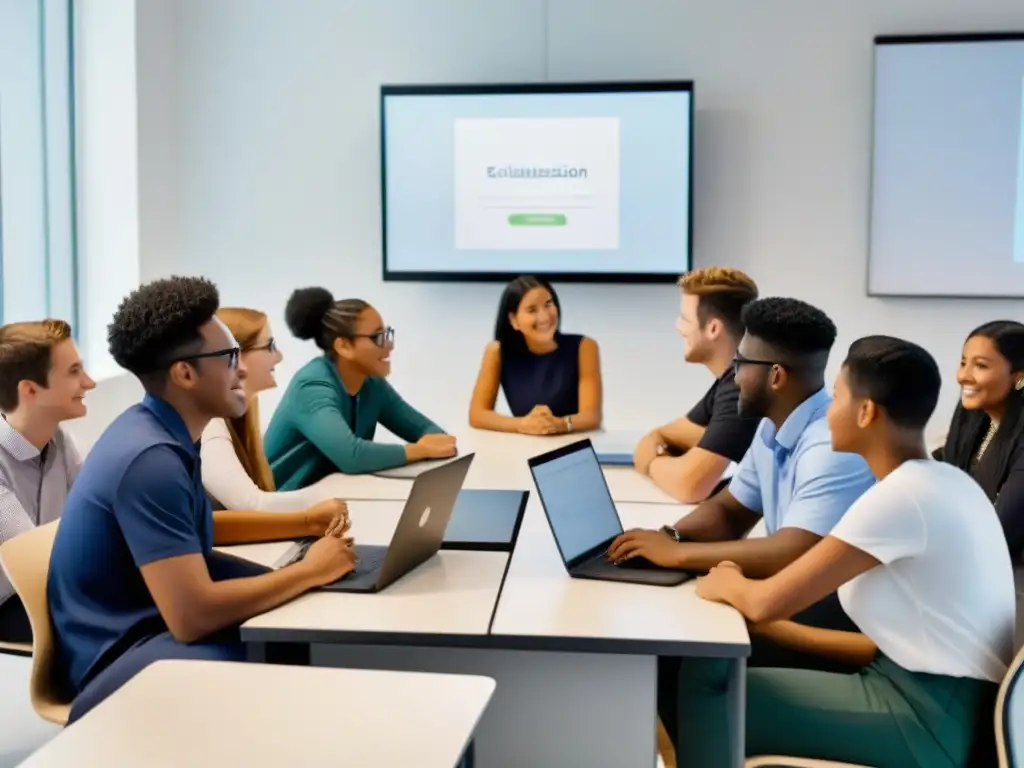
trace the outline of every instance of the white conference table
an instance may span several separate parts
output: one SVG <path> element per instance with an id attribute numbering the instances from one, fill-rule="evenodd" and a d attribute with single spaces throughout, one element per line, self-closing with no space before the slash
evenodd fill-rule
<path id="1" fill-rule="evenodd" d="M 496 685 L 487 677 L 194 661 L 159 661 L 146 668 L 82 719 L 67 728 L 21 764 L 24 768 L 134 766 L 157 768 L 247 766 L 375 766 L 399 768 L 452 768 L 460 763 Z"/>
<path id="2" fill-rule="evenodd" d="M 690 583 L 673 588 L 570 579 L 560 558 L 530 476 L 526 458 L 578 439 L 579 435 L 546 438 L 473 432 L 460 440 L 460 453 L 477 452 L 464 487 L 531 490 L 517 545 L 510 559 L 506 553 L 445 551 L 378 595 L 311 594 L 244 623 L 241 636 L 270 659 L 320 665 L 483 674 L 497 680 L 498 690 L 476 733 L 475 754 L 480 768 L 495 766 L 654 765 L 656 656 L 661 655 L 716 657 L 730 660 L 734 732 L 737 736 L 735 765 L 741 766 L 746 657 L 750 648 L 745 622 L 734 609 L 699 599 Z M 357 543 L 387 544 L 413 481 L 368 476 L 340 477 L 329 492 L 348 499 Z M 674 521 L 688 511 L 629 468 L 604 469 L 624 527 L 656 527 Z M 232 552 L 270 565 L 280 560 L 291 544 L 228 548 Z"/>
<path id="3" fill-rule="evenodd" d="M 528 490 L 533 488 L 527 463 L 528 458 L 584 438 L 601 439 L 616 439 L 617 433 L 586 433 L 541 437 L 491 432 L 466 427 L 456 433 L 460 455 L 476 453 L 464 487 L 471 489 L 497 489 Z M 325 495 L 348 499 L 381 499 L 406 500 L 413 481 L 372 475 L 349 475 L 335 474 L 324 480 L 320 486 Z M 656 487 L 649 479 L 627 467 L 605 467 L 605 476 L 614 499 L 618 502 L 677 504 L 676 500 Z"/>

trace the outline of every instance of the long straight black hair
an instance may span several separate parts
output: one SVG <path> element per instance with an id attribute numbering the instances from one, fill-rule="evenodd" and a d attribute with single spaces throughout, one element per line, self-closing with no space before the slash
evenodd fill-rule
<path id="1" fill-rule="evenodd" d="M 990 499 L 995 500 L 1008 474 L 1010 460 L 1024 438 L 1024 391 L 1012 388 L 1008 394 L 1004 414 L 998 430 L 975 469 L 971 472 L 973 458 L 991 422 L 989 416 L 983 411 L 965 409 L 961 403 L 957 405 L 942 454 L 945 461 L 971 473 Z M 1000 320 L 983 324 L 970 333 L 967 340 L 978 337 L 988 338 L 1009 364 L 1012 372 L 1024 372 L 1024 324 L 1008 320 Z"/>
<path id="2" fill-rule="evenodd" d="M 562 314 L 558 295 L 548 281 L 540 277 L 532 276 L 520 276 L 507 285 L 501 296 L 495 324 L 494 339 L 500 343 L 501 358 L 527 355 L 528 351 L 523 334 L 512 327 L 510 319 L 518 310 L 526 294 L 536 288 L 543 288 L 549 292 L 558 314 L 558 326 L 556 330 L 556 340 L 560 334 Z"/>

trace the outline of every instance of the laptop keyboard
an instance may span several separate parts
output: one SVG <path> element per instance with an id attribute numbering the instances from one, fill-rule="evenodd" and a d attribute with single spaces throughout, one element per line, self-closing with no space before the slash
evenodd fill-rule
<path id="1" fill-rule="evenodd" d="M 357 560 L 355 569 L 349 575 L 357 575 L 377 570 L 382 563 L 386 554 L 386 550 L 364 556 L 360 556 Z M 286 565 L 291 565 L 300 561 L 305 557 L 309 549 L 317 539 L 306 539 L 300 545 L 299 549 Z"/>

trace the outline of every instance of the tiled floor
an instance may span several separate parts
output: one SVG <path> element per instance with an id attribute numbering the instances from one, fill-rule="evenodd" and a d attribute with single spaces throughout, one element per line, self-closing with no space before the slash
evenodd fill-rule
<path id="1" fill-rule="evenodd" d="M 57 733 L 59 728 L 40 719 L 31 708 L 28 696 L 28 686 L 30 666 L 30 659 L 0 653 L 0 768 L 8 768 L 15 766 Z"/>

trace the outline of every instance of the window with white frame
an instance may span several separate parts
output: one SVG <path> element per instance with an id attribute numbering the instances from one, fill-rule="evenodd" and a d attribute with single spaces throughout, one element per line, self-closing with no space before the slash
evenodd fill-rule
<path id="1" fill-rule="evenodd" d="M 74 153 L 71 0 L 0 0 L 0 320 L 7 322 L 54 317 L 69 320 L 77 329 L 74 180 Z"/>

